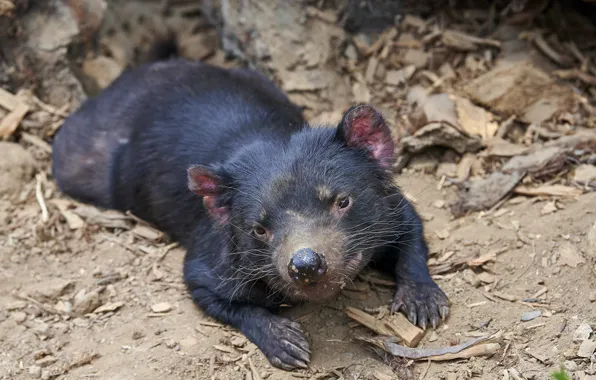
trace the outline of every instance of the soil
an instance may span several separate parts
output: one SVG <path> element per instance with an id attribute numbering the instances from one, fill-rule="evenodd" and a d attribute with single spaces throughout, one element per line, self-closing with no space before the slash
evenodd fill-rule
<path id="1" fill-rule="evenodd" d="M 458 198 L 456 186 L 445 186 L 444 177 L 419 161 L 407 167 L 395 178 L 422 214 L 431 251 L 431 263 L 446 263 L 458 258 L 477 257 L 493 252 L 497 258 L 479 268 L 450 270 L 434 277 L 453 303 L 450 316 L 434 331 L 428 330 L 418 347 L 443 347 L 458 344 L 483 334 L 501 332 L 500 349 L 495 355 L 442 362 L 390 360 L 356 338 L 371 332 L 349 319 L 343 310 L 347 306 L 362 308 L 388 307 L 394 291 L 393 287 L 371 286 L 359 280 L 358 291 L 344 291 L 337 300 L 321 305 L 308 305 L 283 312 L 301 322 L 311 343 L 312 359 L 309 370 L 288 372 L 272 368 L 262 354 L 239 333 L 206 317 L 191 301 L 181 281 L 183 251 L 134 218 L 91 208 L 83 209 L 59 192 L 49 172 L 50 156 L 46 146 L 21 138 L 17 142 L 29 152 L 38 170 L 37 176 L 26 175 L 12 176 L 9 181 L 18 181 L 18 194 L 0 194 L 0 379 L 56 378 L 61 379 L 345 379 L 424 379 L 505 378 L 547 379 L 562 365 L 578 379 L 594 379 L 595 363 L 577 356 L 580 343 L 572 338 L 582 322 L 596 327 L 596 192 L 587 192 L 576 197 L 512 196 L 488 212 L 475 212 L 455 219 L 447 206 Z M 224 64 L 223 52 L 198 52 L 212 62 Z M 539 317 L 522 322 L 522 314 L 540 310 Z"/>

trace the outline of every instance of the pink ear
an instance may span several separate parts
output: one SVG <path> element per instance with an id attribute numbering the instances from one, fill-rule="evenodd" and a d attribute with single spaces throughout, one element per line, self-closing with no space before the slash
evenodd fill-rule
<path id="1" fill-rule="evenodd" d="M 389 127 L 380 112 L 370 105 L 359 105 L 351 108 L 347 111 L 338 127 L 337 136 L 343 140 L 348 147 L 359 148 L 368 151 L 370 157 L 378 162 L 381 167 L 386 168 L 390 167 L 394 152 L 394 144 Z"/>
<path id="2" fill-rule="evenodd" d="M 188 186 L 191 191 L 200 196 L 217 195 L 221 193 L 220 184 L 221 186 L 221 178 L 206 167 L 199 165 L 195 165 L 187 168 L 188 182 Z"/>
<path id="3" fill-rule="evenodd" d="M 209 213 L 218 223 L 223 224 L 227 222 L 228 218 L 228 211 L 227 207 L 219 205 L 219 196 L 224 192 L 223 182 L 222 178 L 206 167 L 199 165 L 195 165 L 187 168 L 188 184 L 188 188 L 197 195 L 203 197 L 203 204 Z"/>

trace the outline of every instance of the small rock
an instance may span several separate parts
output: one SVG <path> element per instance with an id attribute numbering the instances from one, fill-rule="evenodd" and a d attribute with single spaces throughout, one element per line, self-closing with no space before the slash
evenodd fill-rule
<path id="1" fill-rule="evenodd" d="M 359 82 L 355 82 L 352 87 L 352 92 L 354 97 L 354 101 L 360 103 L 369 103 L 371 100 L 371 94 L 368 88 L 365 84 Z"/>
<path id="2" fill-rule="evenodd" d="M 145 336 L 144 332 L 137 330 L 133 332 L 132 337 L 133 340 L 137 340 L 143 338 Z"/>
<path id="3" fill-rule="evenodd" d="M 559 209 L 556 206 L 555 201 L 553 201 L 545 204 L 541 211 L 541 215 L 547 215 L 555 212 Z"/>
<path id="4" fill-rule="evenodd" d="M 578 366 L 574 361 L 569 360 L 564 362 L 564 367 L 567 371 L 574 372 L 577 370 Z"/>
<path id="5" fill-rule="evenodd" d="M 29 373 L 30 377 L 37 379 L 41 377 L 41 371 L 42 371 L 41 367 L 40 367 L 36 365 L 32 365 L 29 369 Z"/>
<path id="6" fill-rule="evenodd" d="M 592 291 L 594 292 L 590 293 L 589 297 L 589 301 L 593 303 L 594 302 L 596 302 L 596 291 Z"/>
<path id="7" fill-rule="evenodd" d="M 0 142 L 0 197 L 4 195 L 11 195 L 21 190 L 24 185 L 32 178 L 35 170 L 35 162 L 31 154 L 19 144 L 10 142 Z"/>
<path id="8" fill-rule="evenodd" d="M 432 332 L 428 340 L 430 342 L 434 342 L 438 340 L 438 335 L 436 331 L 432 331 Z"/>
<path id="9" fill-rule="evenodd" d="M 27 314 L 19 311 L 20 312 L 15 312 L 11 314 L 11 316 L 15 321 L 18 324 L 20 324 L 24 322 L 27 318 Z"/>
<path id="10" fill-rule="evenodd" d="M 586 323 L 581 323 L 575 331 L 573 337 L 573 341 L 576 342 L 582 342 L 585 340 L 589 339 L 590 336 L 593 330 L 592 329 L 590 325 Z"/>
<path id="11" fill-rule="evenodd" d="M 36 324 L 33 328 L 34 331 L 42 335 L 48 336 L 50 333 L 50 325 L 44 322 L 39 321 L 38 320 Z"/>
<path id="12" fill-rule="evenodd" d="M 243 337 L 239 336 L 234 336 L 230 341 L 230 343 L 234 346 L 238 347 L 242 347 L 247 344 L 247 339 Z"/>
<path id="13" fill-rule="evenodd" d="M 44 368 L 49 366 L 57 362 L 57 358 L 56 358 L 53 356 L 49 355 L 40 359 L 36 360 L 36 364 L 41 367 Z"/>
<path id="14" fill-rule="evenodd" d="M 151 308 L 153 312 L 158 313 L 165 313 L 171 311 L 173 307 L 172 306 L 170 303 L 166 302 L 161 302 L 163 303 L 154 304 Z"/>
<path id="15" fill-rule="evenodd" d="M 528 312 L 522 314 L 521 318 L 522 319 L 520 320 L 525 322 L 533 320 L 541 316 L 542 315 L 542 311 L 540 310 L 536 310 Z"/>
<path id="16" fill-rule="evenodd" d="M 488 284 L 493 283 L 495 280 L 495 276 L 487 272 L 482 272 L 478 274 L 477 273 L 477 278 L 482 282 Z"/>
<path id="17" fill-rule="evenodd" d="M 580 357 L 585 358 L 590 358 L 592 355 L 596 350 L 596 342 L 589 340 L 584 340 L 579 347 L 577 355 Z"/>
<path id="18" fill-rule="evenodd" d="M 440 209 L 444 208 L 446 203 L 445 202 L 444 200 L 437 200 L 433 202 L 433 206 L 436 208 Z"/>
<path id="19" fill-rule="evenodd" d="M 593 225 L 588 232 L 588 237 L 587 235 L 588 241 L 588 247 L 596 247 L 596 223 Z M 596 256 L 596 250 L 592 249 L 589 249 L 588 252 L 592 257 Z"/>
<path id="20" fill-rule="evenodd" d="M 354 45 L 351 44 L 346 48 L 345 52 L 345 56 L 350 60 L 351 60 L 355 61 L 358 60 L 358 54 L 356 48 L 355 49 Z"/>
<path id="21" fill-rule="evenodd" d="M 51 377 L 51 372 L 47 370 L 43 370 L 41 375 L 41 379 L 44 380 L 49 380 Z"/>
<path id="22" fill-rule="evenodd" d="M 189 348 L 197 344 L 198 343 L 197 339 L 191 336 L 189 336 L 186 338 L 181 340 L 180 342 L 180 346 L 184 348 Z"/>
<path id="23" fill-rule="evenodd" d="M 585 259 L 582 257 L 581 253 L 576 246 L 571 243 L 567 241 L 560 245 L 558 252 L 559 252 L 559 263 L 562 265 L 566 265 L 570 267 L 575 268 L 579 265 L 585 263 Z"/>
<path id="24" fill-rule="evenodd" d="M 34 352 L 33 356 L 35 360 L 38 360 L 51 354 L 50 350 L 46 348 L 42 349 L 41 349 L 35 352 Z"/>
<path id="25" fill-rule="evenodd" d="M 166 348 L 167 347 L 171 349 L 175 348 L 177 346 L 177 342 L 173 339 L 169 339 L 165 341 Z"/>
<path id="26" fill-rule="evenodd" d="M 448 229 L 442 229 L 444 230 L 436 231 L 436 233 L 437 237 L 442 240 L 449 238 L 450 234 Z"/>
<path id="27" fill-rule="evenodd" d="M 92 291 L 88 293 L 86 289 L 82 289 L 75 295 L 73 305 L 73 310 L 78 313 L 83 314 L 91 313 L 101 305 L 100 295 L 98 291 Z"/>
<path id="28" fill-rule="evenodd" d="M 594 165 L 583 164 L 576 167 L 574 175 L 574 181 L 579 183 L 581 185 L 588 185 L 596 181 L 596 166 Z"/>

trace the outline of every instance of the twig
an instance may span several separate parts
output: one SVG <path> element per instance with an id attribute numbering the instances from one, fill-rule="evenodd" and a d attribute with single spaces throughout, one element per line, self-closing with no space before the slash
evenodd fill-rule
<path id="1" fill-rule="evenodd" d="M 548 44 L 541 34 L 536 34 L 533 39 L 534 42 L 537 48 L 545 55 L 560 66 L 565 66 L 566 63 L 559 53 L 552 49 Z"/>
<path id="2" fill-rule="evenodd" d="M 43 110 L 47 112 L 64 118 L 68 117 L 68 113 L 67 115 L 66 110 L 68 108 L 68 104 L 65 105 L 59 109 L 55 108 L 55 107 L 45 103 L 38 98 L 34 95 L 31 95 L 31 100 L 38 106 Z"/>
<path id="3" fill-rule="evenodd" d="M 261 380 L 261 378 L 259 374 L 250 357 L 248 357 L 249 366 L 252 374 L 252 379 L 255 380 Z"/>
<path id="4" fill-rule="evenodd" d="M 419 380 L 423 380 L 426 376 L 432 364 L 432 361 L 430 360 L 428 360 L 428 364 L 425 368 L 423 372 L 421 374 L 419 378 Z"/>
<path id="5" fill-rule="evenodd" d="M 42 212 L 42 216 L 41 218 L 43 223 L 46 223 L 49 219 L 47 207 L 43 196 L 42 189 L 42 175 L 40 172 L 36 177 L 36 191 L 35 189 L 36 198 L 40 206 Z"/>
<path id="6" fill-rule="evenodd" d="M 577 79 L 587 84 L 592 86 L 596 85 L 596 77 L 577 69 L 570 69 L 568 70 L 558 70 L 553 72 L 553 74 L 562 79 Z"/>
<path id="7" fill-rule="evenodd" d="M 174 242 L 164 247 L 163 250 L 162 254 L 151 263 L 147 268 L 147 273 L 148 273 L 152 270 L 153 266 L 157 264 L 163 260 L 171 250 L 179 245 L 179 243 L 178 242 Z"/>
<path id="8" fill-rule="evenodd" d="M 464 358 L 468 358 L 474 356 L 481 356 L 494 354 L 501 346 L 497 343 L 489 343 L 476 346 L 477 344 L 489 340 L 497 334 L 487 335 L 463 343 L 459 345 L 446 347 L 425 349 L 421 348 L 410 348 L 396 344 L 393 337 L 365 338 L 357 338 L 376 345 L 393 355 L 415 360 L 426 359 L 436 361 L 443 361 Z"/>
<path id="9" fill-rule="evenodd" d="M 69 313 L 62 311 L 59 310 L 49 306 L 47 306 L 39 301 L 27 295 L 23 294 L 17 294 L 16 297 L 22 300 L 25 300 L 30 302 L 34 304 L 43 310 L 51 314 L 65 315 L 69 315 Z"/>
<path id="10" fill-rule="evenodd" d="M 47 142 L 36 136 L 26 132 L 22 132 L 21 135 L 22 140 L 23 140 L 31 144 L 36 146 L 45 152 L 49 154 L 53 153 L 52 152 L 52 148 L 51 145 L 47 143 Z"/>
<path id="11" fill-rule="evenodd" d="M 94 354 L 87 355 L 80 359 L 75 361 L 64 368 L 64 372 L 67 372 L 75 368 L 90 364 L 91 363 L 96 359 L 100 357 L 100 353 L 92 353 Z"/>

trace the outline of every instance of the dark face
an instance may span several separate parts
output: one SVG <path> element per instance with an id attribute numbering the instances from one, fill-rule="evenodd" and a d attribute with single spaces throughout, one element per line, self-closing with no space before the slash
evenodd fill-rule
<path id="1" fill-rule="evenodd" d="M 204 196 L 205 204 L 215 218 L 231 228 L 241 275 L 261 278 L 268 282 L 271 288 L 289 298 L 313 301 L 321 301 L 333 296 L 345 285 L 353 280 L 370 259 L 373 249 L 388 241 L 382 237 L 391 225 L 391 208 L 387 198 L 391 187 L 385 171 L 387 164 L 387 144 L 393 145 L 385 124 L 379 125 L 369 119 L 378 115 L 367 108 L 363 116 L 366 120 L 349 120 L 350 112 L 364 111 L 357 108 L 348 112 L 339 128 L 318 128 L 306 130 L 294 136 L 288 146 L 260 146 L 248 151 L 242 159 L 225 169 L 231 179 L 227 196 Z M 197 185 L 209 190 L 225 179 L 215 175 L 213 184 L 199 178 L 204 173 L 199 171 Z M 346 121 L 353 123 L 346 127 Z M 372 129 L 362 131 L 356 128 Z"/>

